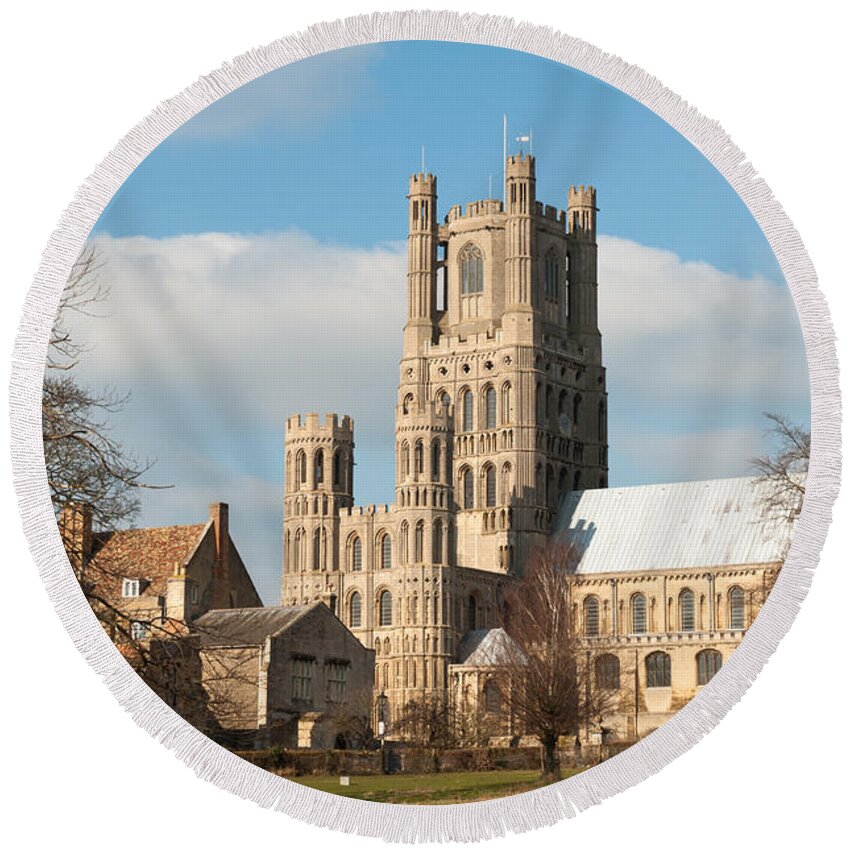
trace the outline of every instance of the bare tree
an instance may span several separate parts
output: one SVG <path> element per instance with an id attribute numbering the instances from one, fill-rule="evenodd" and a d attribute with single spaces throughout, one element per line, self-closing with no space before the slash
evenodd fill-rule
<path id="1" fill-rule="evenodd" d="M 511 640 L 505 647 L 501 689 L 523 732 L 538 737 L 543 751 L 543 778 L 550 781 L 560 778 L 558 740 L 565 736 L 577 736 L 584 725 L 599 722 L 619 693 L 597 685 L 594 673 L 598 651 L 579 635 L 574 615 L 571 591 L 575 569 L 580 559 L 580 551 L 574 545 L 553 541 L 540 547 L 529 558 L 523 576 L 506 595 L 508 618 L 504 626 Z"/>
<path id="2" fill-rule="evenodd" d="M 453 709 L 448 693 L 438 692 L 407 701 L 394 725 L 394 732 L 410 742 L 422 747 L 451 748 L 457 744 Z"/>
<path id="3" fill-rule="evenodd" d="M 139 488 L 156 486 L 142 483 L 142 478 L 153 465 L 148 462 L 140 462 L 110 433 L 109 418 L 123 409 L 129 397 L 109 389 L 94 391 L 76 379 L 74 372 L 87 348 L 73 338 L 69 325 L 72 315 L 98 315 L 110 292 L 100 279 L 101 264 L 93 248 L 87 248 L 74 265 L 61 299 L 48 347 L 42 402 L 42 424 L 44 456 L 51 496 L 57 515 L 64 506 L 75 503 L 90 505 L 96 523 L 101 527 L 114 527 L 134 517 L 139 509 Z"/>
<path id="4" fill-rule="evenodd" d="M 783 415 L 775 413 L 765 413 L 767 422 L 766 435 L 776 446 L 774 452 L 754 458 L 750 461 L 760 479 L 768 484 L 765 497 L 765 512 L 769 517 L 782 518 L 793 521 L 800 512 L 805 491 L 810 454 L 811 436 L 810 432 Z"/>

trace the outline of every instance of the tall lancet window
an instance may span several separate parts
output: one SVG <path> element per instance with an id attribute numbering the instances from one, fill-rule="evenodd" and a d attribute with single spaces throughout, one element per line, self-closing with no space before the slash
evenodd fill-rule
<path id="1" fill-rule="evenodd" d="M 483 255 L 480 248 L 469 242 L 461 251 L 459 256 L 461 277 L 461 293 L 466 296 L 483 292 L 484 285 L 483 270 Z"/>
<path id="2" fill-rule="evenodd" d="M 559 266 L 557 256 L 553 249 L 547 253 L 545 260 L 544 294 L 547 299 L 558 301 L 559 296 Z"/>

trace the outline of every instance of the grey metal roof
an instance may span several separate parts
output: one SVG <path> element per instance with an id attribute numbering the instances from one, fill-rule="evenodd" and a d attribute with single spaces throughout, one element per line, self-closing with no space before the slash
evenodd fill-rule
<path id="1" fill-rule="evenodd" d="M 590 574 L 769 563 L 781 562 L 790 539 L 791 524 L 787 520 L 766 517 L 763 502 L 766 484 L 757 478 L 744 477 L 582 491 L 574 492 L 564 498 L 554 524 L 554 534 L 577 544 L 583 553 L 576 573 Z"/>
<path id="2" fill-rule="evenodd" d="M 213 610 L 203 615 L 195 621 L 194 626 L 200 637 L 201 645 L 205 647 L 218 646 L 259 645 L 268 637 L 275 634 L 288 626 L 311 606 L 267 607 Z"/>
<path id="3" fill-rule="evenodd" d="M 468 631 L 459 642 L 457 654 L 459 663 L 472 667 L 484 667 L 497 666 L 509 660 L 517 646 L 502 628 Z"/>

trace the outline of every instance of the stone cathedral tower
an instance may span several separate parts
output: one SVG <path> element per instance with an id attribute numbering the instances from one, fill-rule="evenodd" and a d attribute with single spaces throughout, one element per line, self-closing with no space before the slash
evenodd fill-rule
<path id="1" fill-rule="evenodd" d="M 442 223 L 437 219 L 437 177 L 421 173 L 410 176 L 408 198 L 408 302 L 396 408 L 396 484 L 394 505 L 353 507 L 354 428 L 350 417 L 293 416 L 287 421 L 284 556 L 281 603 L 290 605 L 323 599 L 365 645 L 376 650 L 376 690 L 387 697 L 388 712 L 395 714 L 408 700 L 447 689 L 447 672 L 464 633 L 498 625 L 503 586 L 521 571 L 530 551 L 547 538 L 558 501 L 566 492 L 607 486 L 607 398 L 597 311 L 596 191 L 591 187 L 569 188 L 567 211 L 537 202 L 534 157 L 517 154 L 506 161 L 505 201 L 488 199 L 450 208 Z"/>

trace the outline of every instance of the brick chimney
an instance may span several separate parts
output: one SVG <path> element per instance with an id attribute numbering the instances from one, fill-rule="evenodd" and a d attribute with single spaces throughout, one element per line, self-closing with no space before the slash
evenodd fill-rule
<path id="1" fill-rule="evenodd" d="M 61 509 L 58 520 L 58 524 L 62 541 L 71 565 L 78 577 L 92 555 L 92 519 L 93 513 L 90 505 L 83 503 L 69 502 Z"/>
<path id="2" fill-rule="evenodd" d="M 229 534 L 229 507 L 227 503 L 218 502 L 209 505 L 209 517 L 213 524 L 215 547 L 215 565 L 213 573 L 213 608 L 231 608 L 230 589 L 229 550 L 230 539 Z"/>

